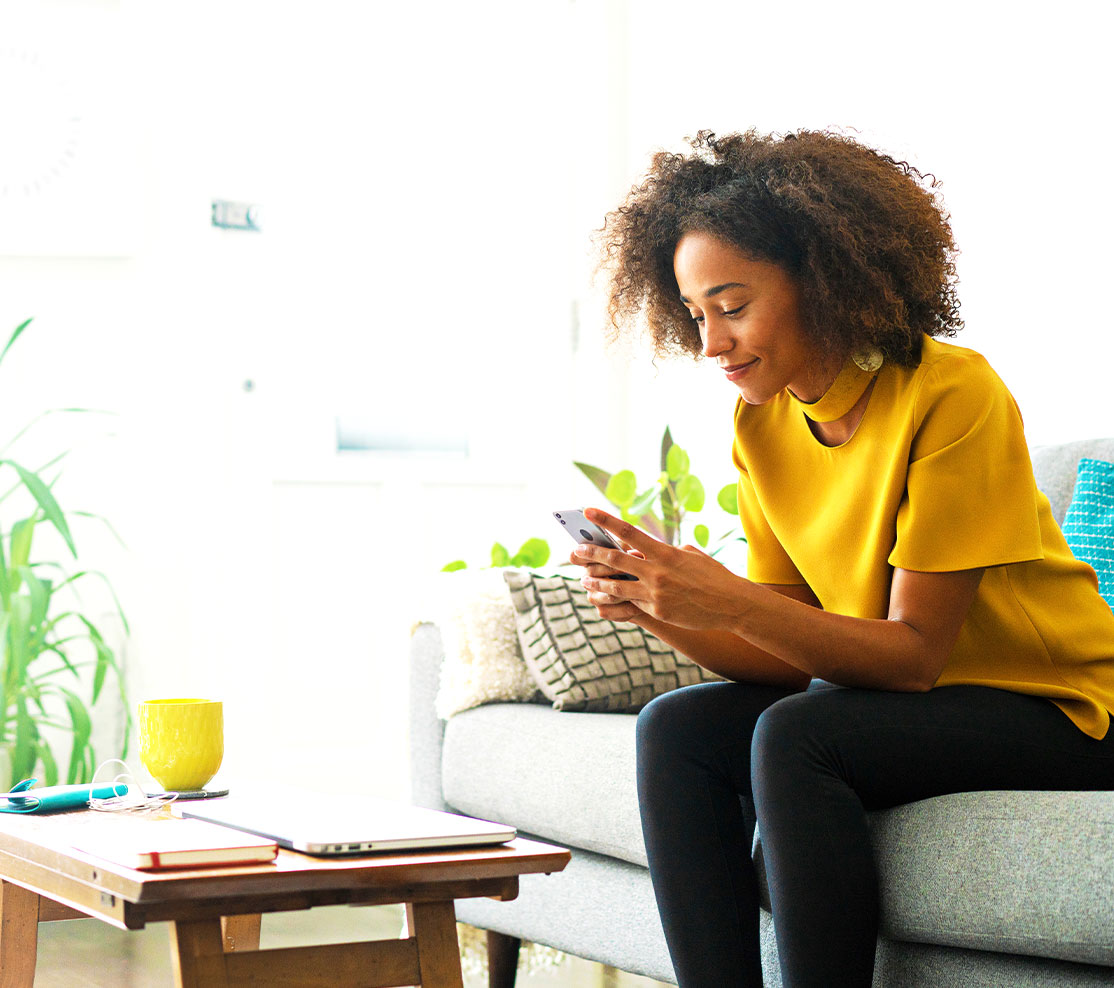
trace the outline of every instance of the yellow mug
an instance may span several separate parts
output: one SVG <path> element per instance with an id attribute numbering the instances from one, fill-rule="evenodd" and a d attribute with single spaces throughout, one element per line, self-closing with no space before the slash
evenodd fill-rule
<path id="1" fill-rule="evenodd" d="M 140 758 L 145 768 L 167 791 L 194 791 L 202 789 L 218 770 L 223 758 L 223 709 L 220 701 L 192 698 L 151 700 L 139 704 L 139 724 Z"/>

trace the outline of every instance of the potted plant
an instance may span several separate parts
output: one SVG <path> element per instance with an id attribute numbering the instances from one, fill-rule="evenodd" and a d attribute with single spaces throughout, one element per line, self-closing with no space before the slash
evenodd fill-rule
<path id="1" fill-rule="evenodd" d="M 122 756 L 126 754 L 129 719 L 124 683 L 115 654 L 94 622 L 82 612 L 75 590 L 93 580 L 107 587 L 126 634 L 129 627 L 112 587 L 102 572 L 81 568 L 70 525 L 53 492 L 67 449 L 34 470 L 11 458 L 13 446 L 46 416 L 56 412 L 83 413 L 87 409 L 56 409 L 41 413 L 0 448 L 0 473 L 14 483 L 0 489 L 0 745 L 10 764 L 10 783 L 40 772 L 44 785 L 57 784 L 60 773 L 49 737 L 50 729 L 65 731 L 72 741 L 65 778 L 68 783 L 90 782 L 97 766 L 90 713 L 110 673 L 119 687 L 126 723 Z M 57 533 L 68 562 L 37 558 L 35 534 L 45 526 Z M 0 354 L 0 363 L 31 322 L 29 318 L 14 330 Z M 88 705 L 79 691 L 87 686 L 92 698 Z M 84 512 L 71 512 L 69 517 L 99 518 Z"/>

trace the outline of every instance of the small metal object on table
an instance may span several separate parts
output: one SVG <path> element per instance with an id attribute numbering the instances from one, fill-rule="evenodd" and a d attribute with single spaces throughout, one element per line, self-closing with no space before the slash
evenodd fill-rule
<path id="1" fill-rule="evenodd" d="M 520 874 L 559 872 L 569 862 L 568 850 L 522 839 L 503 845 L 465 849 L 321 858 L 281 849 L 274 864 L 151 872 L 129 869 L 74 849 L 84 823 L 97 813 L 81 810 L 45 816 L 0 815 L 0 980 L 5 988 L 32 987 L 36 960 L 38 922 L 93 917 L 123 929 L 140 929 L 150 922 L 170 921 L 175 983 L 181 988 L 253 985 L 328 986 L 357 983 L 370 986 L 414 985 L 459 988 L 463 984 L 456 936 L 454 899 L 471 897 L 516 898 Z M 403 939 L 259 950 L 261 914 L 345 903 L 355 905 L 406 903 L 408 935 Z"/>

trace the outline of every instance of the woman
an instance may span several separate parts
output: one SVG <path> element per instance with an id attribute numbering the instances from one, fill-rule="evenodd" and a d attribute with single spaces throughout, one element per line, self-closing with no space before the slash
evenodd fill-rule
<path id="1" fill-rule="evenodd" d="M 590 599 L 604 618 L 637 623 L 731 682 L 688 687 L 657 698 L 640 713 L 638 728 L 639 799 L 651 875 L 674 967 L 682 986 L 761 985 L 757 886 L 749 855 L 755 819 L 759 823 L 783 980 L 787 986 L 870 986 L 878 925 L 878 895 L 865 812 L 946 793 L 979 789 L 1114 789 L 1114 618 L 1089 567 L 1074 560 L 1034 479 L 1017 406 L 982 356 L 938 339 L 960 329 L 948 218 L 918 171 L 840 135 L 804 132 L 777 138 L 749 133 L 718 138 L 704 131 L 686 155 L 658 153 L 647 178 L 608 219 L 603 232 L 613 322 L 619 328 L 645 312 L 658 351 L 704 355 L 738 391 L 733 448 L 741 519 L 749 542 L 746 580 L 693 547 L 671 548 L 600 510 L 588 514 L 630 550 L 577 547 Z M 619 570 L 638 581 L 610 579 Z"/>

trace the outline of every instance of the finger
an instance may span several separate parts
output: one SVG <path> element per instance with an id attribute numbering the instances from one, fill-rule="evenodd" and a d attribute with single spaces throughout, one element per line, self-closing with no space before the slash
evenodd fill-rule
<path id="1" fill-rule="evenodd" d="M 644 595 L 644 585 L 639 581 L 635 581 L 600 578 L 586 576 L 581 579 L 582 586 L 589 591 L 589 600 L 592 593 L 610 596 L 616 600 L 635 601 L 642 599 Z"/>
<path id="2" fill-rule="evenodd" d="M 622 573 L 638 576 L 639 568 L 645 564 L 645 557 L 641 555 L 636 556 L 622 551 L 592 544 L 581 544 L 574 549 L 572 558 L 578 565 L 585 566 L 592 564 L 606 568 L 611 574 Z"/>
<path id="3" fill-rule="evenodd" d="M 590 591 L 587 595 L 588 602 L 597 607 L 609 606 L 628 603 L 626 600 L 601 592 Z"/>
<path id="4" fill-rule="evenodd" d="M 645 617 L 645 613 L 633 604 L 628 602 L 621 604 L 597 606 L 597 613 L 601 618 L 615 622 L 632 623 L 638 623 L 639 617 Z"/>
<path id="5" fill-rule="evenodd" d="M 583 558 L 575 549 L 570 552 L 569 558 L 569 562 L 581 567 L 586 570 L 586 575 L 599 578 L 607 578 L 626 571 L 599 563 L 595 563 Z"/>
<path id="6" fill-rule="evenodd" d="M 586 575 L 595 578 L 610 578 L 621 572 L 610 567 L 596 563 L 590 563 L 585 565 Z"/>
<path id="7" fill-rule="evenodd" d="M 639 529 L 633 525 L 598 508 L 587 508 L 584 516 L 607 531 L 622 543 L 628 545 L 634 550 L 638 550 L 644 559 L 647 551 L 652 551 L 655 545 L 660 546 L 660 542 Z"/>

